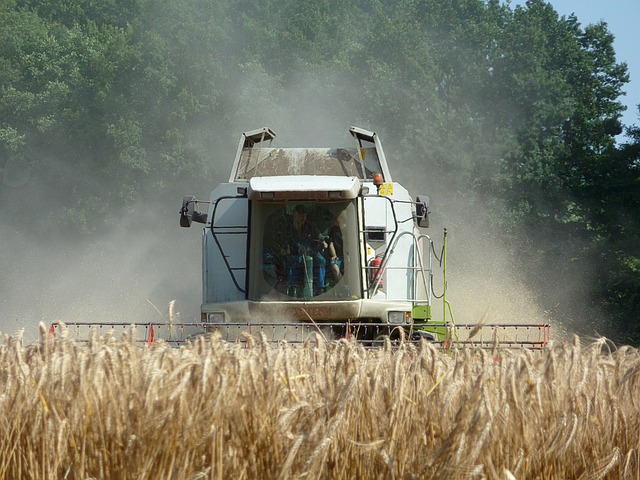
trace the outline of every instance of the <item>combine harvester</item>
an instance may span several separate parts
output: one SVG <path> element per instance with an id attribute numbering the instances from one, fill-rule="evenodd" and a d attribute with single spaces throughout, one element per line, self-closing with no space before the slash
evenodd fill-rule
<path id="1" fill-rule="evenodd" d="M 548 324 L 456 324 L 447 296 L 446 259 L 447 241 L 446 228 L 439 256 L 432 239 L 423 229 L 429 226 L 429 199 L 421 194 L 414 199 L 401 184 L 394 182 L 378 135 L 355 126 L 348 129 L 355 142 L 354 148 L 278 148 L 271 145 L 277 134 L 267 127 L 242 134 L 228 182 L 214 188 L 208 201 L 200 201 L 190 194 L 184 197 L 180 213 L 180 226 L 189 228 L 193 222 L 204 224 L 202 239 L 202 301 L 200 322 L 180 323 L 172 316 L 162 324 L 144 325 L 146 341 L 161 339 L 179 344 L 198 335 L 217 331 L 228 341 L 245 341 L 247 334 L 255 337 L 263 334 L 272 341 L 302 342 L 316 333 L 328 339 L 353 338 L 372 347 L 386 338 L 416 340 L 425 339 L 447 348 L 462 345 L 523 347 L 541 350 L 549 340 L 550 329 Z M 439 297 L 434 291 L 434 265 L 442 269 L 443 285 Z M 441 306 L 439 318 L 434 318 L 434 298 Z M 92 324 L 66 324 L 71 330 Z"/>

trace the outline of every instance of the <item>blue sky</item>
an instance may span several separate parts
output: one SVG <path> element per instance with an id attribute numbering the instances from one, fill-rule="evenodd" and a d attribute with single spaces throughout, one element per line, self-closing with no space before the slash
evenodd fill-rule
<path id="1" fill-rule="evenodd" d="M 640 104 L 640 42 L 638 36 L 638 25 L 640 25 L 640 0 L 547 0 L 560 15 L 568 16 L 574 13 L 583 28 L 588 25 L 602 21 L 606 22 L 609 30 L 615 37 L 614 46 L 617 61 L 627 63 L 630 77 L 630 81 L 624 88 L 626 95 L 619 100 L 628 107 L 622 118 L 622 122 L 625 126 L 640 125 L 640 120 L 638 116 L 638 104 Z M 526 4 L 525 0 L 511 0 L 512 7 Z"/>

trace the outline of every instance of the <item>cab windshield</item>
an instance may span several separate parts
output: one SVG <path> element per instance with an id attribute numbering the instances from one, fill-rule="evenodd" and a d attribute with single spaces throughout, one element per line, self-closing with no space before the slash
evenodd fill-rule
<path id="1" fill-rule="evenodd" d="M 288 201 L 280 203 L 255 202 L 251 216 L 251 260 L 249 298 L 256 300 L 270 299 L 277 300 L 324 300 L 355 299 L 360 297 L 358 259 L 359 259 L 356 211 L 355 201 L 320 202 L 316 201 Z"/>

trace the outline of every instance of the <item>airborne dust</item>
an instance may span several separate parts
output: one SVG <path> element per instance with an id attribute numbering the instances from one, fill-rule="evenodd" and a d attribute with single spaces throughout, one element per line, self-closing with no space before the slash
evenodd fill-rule
<path id="1" fill-rule="evenodd" d="M 194 224 L 191 229 L 181 229 L 177 221 L 181 197 L 177 196 L 139 205 L 120 216 L 120 221 L 111 227 L 108 234 L 95 237 L 82 235 L 73 241 L 48 241 L 46 232 L 26 237 L 19 229 L 2 227 L 0 235 L 2 254 L 0 258 L 1 275 L 0 330 L 10 334 L 24 328 L 26 341 L 37 340 L 37 323 L 57 321 L 156 322 L 166 318 L 169 301 L 177 300 L 182 320 L 198 321 L 201 292 L 200 224 Z M 428 232 L 435 242 L 437 254 L 441 253 L 443 228 L 447 226 L 449 234 L 448 261 L 448 295 L 457 323 L 487 322 L 532 323 L 552 321 L 554 335 L 563 329 L 550 315 L 551 306 L 543 305 L 526 286 L 525 278 L 515 270 L 510 252 L 485 231 L 472 231 L 477 225 L 463 221 L 454 199 L 432 195 L 432 225 Z M 348 122 L 342 130 L 322 125 L 329 113 L 317 109 L 314 126 L 306 117 L 304 123 L 312 129 L 299 133 L 321 132 L 320 139 L 302 140 L 296 137 L 296 129 L 280 134 L 277 140 L 279 145 L 349 146 Z M 216 155 L 215 161 L 220 163 L 221 178 L 208 179 L 211 189 L 219 182 L 226 181 L 233 159 L 233 151 L 240 133 L 239 129 L 236 137 L 218 140 L 229 144 L 226 159 Z M 247 130 L 271 124 L 278 134 L 281 130 L 277 127 L 292 127 L 293 121 L 283 124 L 265 114 L 246 119 Z M 403 178 L 396 173 L 395 180 L 406 185 L 413 194 L 430 194 L 429 184 L 418 178 Z M 183 193 L 193 193 L 201 199 L 208 198 L 208 190 L 194 191 L 190 185 L 182 185 Z M 435 294 L 442 293 L 442 276 L 435 277 Z M 437 299 L 433 310 L 437 319 L 442 316 L 441 303 Z M 387 158 L 394 174 L 401 159 Z M 26 182 L 34 184 L 32 188 L 44 188 L 33 177 Z M 386 139 L 382 131 L 383 146 L 392 144 L 393 139 Z M 5 182 L 2 189 L 15 188 Z"/>
<path id="2" fill-rule="evenodd" d="M 380 134 L 394 178 L 408 188 L 412 195 L 425 194 L 431 196 L 432 225 L 429 231 L 440 254 L 443 227 L 449 230 L 449 252 L 448 293 L 456 320 L 461 323 L 486 322 L 541 323 L 550 321 L 555 335 L 565 330 L 554 314 L 558 301 L 549 302 L 528 287 L 523 272 L 514 266 L 518 253 L 501 245 L 499 232 L 487 231 L 489 223 L 466 221 L 484 217 L 481 205 L 477 211 L 469 211 L 469 201 L 458 205 L 456 193 L 448 190 L 426 164 L 423 176 L 403 166 L 403 160 L 390 154 L 401 149 L 400 140 L 386 134 L 392 127 L 388 125 L 372 125 L 363 115 L 363 109 L 347 101 L 335 102 L 340 94 L 307 88 L 305 75 L 300 75 L 296 85 L 277 86 L 254 72 L 236 83 L 234 92 L 227 92 L 228 111 L 238 112 L 214 125 L 200 125 L 192 141 L 201 143 L 207 137 L 206 149 L 215 174 L 196 185 L 173 178 L 165 196 L 141 202 L 125 212 L 116 212 L 118 220 L 99 235 L 80 235 L 75 238 L 50 239 L 46 230 L 34 234 L 30 228 L 21 228 L 35 216 L 47 214 L 46 191 L 51 188 L 45 177 L 3 158 L 2 201 L 0 223 L 0 331 L 11 334 L 24 328 L 26 341 L 36 340 L 38 322 L 66 321 L 155 322 L 165 319 L 169 302 L 177 300 L 183 321 L 198 320 L 201 292 L 200 224 L 184 230 L 178 226 L 178 213 L 182 194 L 194 194 L 200 199 L 208 199 L 209 191 L 219 183 L 227 181 L 239 137 L 242 131 L 268 126 L 276 131 L 278 146 L 352 146 L 347 127 L 354 125 L 373 130 Z M 579 303 L 583 284 L 564 279 L 561 283 L 567 287 L 565 299 Z M 255 96 L 241 95 L 256 88 L 269 94 Z M 441 277 L 435 277 L 435 291 L 441 293 Z M 333 82 L 339 92 L 342 81 L 337 75 Z M 441 310 L 437 301 L 433 311 L 439 319 Z"/>

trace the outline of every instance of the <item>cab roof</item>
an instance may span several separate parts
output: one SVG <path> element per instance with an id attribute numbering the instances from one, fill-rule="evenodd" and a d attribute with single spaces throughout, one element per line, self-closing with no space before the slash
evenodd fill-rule
<path id="1" fill-rule="evenodd" d="M 315 175 L 337 177 L 355 177 L 362 181 L 372 181 L 374 173 L 382 173 L 385 182 L 392 181 L 380 140 L 376 133 L 356 127 L 350 127 L 349 131 L 356 142 L 356 146 L 349 148 L 278 148 L 270 146 L 277 135 L 268 126 L 263 128 L 246 132 L 242 134 L 229 180 L 231 182 L 248 182 L 254 177 Z"/>

